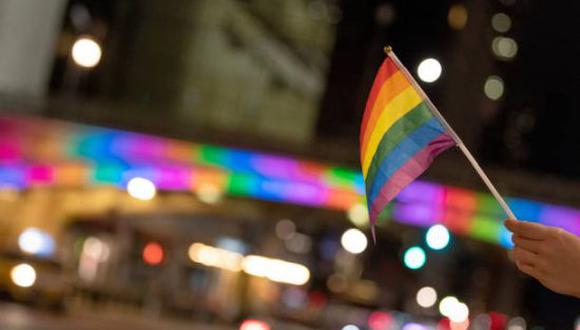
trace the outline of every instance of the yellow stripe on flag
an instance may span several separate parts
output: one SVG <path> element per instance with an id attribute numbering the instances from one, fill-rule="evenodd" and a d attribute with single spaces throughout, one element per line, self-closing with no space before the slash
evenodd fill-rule
<path id="1" fill-rule="evenodd" d="M 376 125 L 371 133 L 367 147 L 364 152 L 363 169 L 363 174 L 365 179 L 372 159 L 384 134 L 390 129 L 393 124 L 410 111 L 422 101 L 422 99 L 412 86 L 409 86 L 389 103 L 385 107 L 382 111 Z"/>
<path id="2" fill-rule="evenodd" d="M 397 95 L 409 87 L 410 83 L 400 70 L 398 71 L 384 82 L 380 89 L 379 95 L 377 97 L 374 104 L 373 104 L 362 143 L 366 147 L 370 135 L 376 125 L 378 116 L 380 116 L 381 112 L 389 102 L 393 100 Z"/>

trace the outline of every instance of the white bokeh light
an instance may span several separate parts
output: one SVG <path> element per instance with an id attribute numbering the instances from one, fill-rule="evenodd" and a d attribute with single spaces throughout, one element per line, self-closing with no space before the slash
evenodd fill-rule
<path id="1" fill-rule="evenodd" d="M 502 79 L 498 76 L 491 76 L 489 77 L 488 77 L 484 85 L 484 92 L 486 96 L 490 99 L 495 101 L 499 99 L 503 96 L 504 92 L 504 83 Z"/>
<path id="2" fill-rule="evenodd" d="M 32 266 L 28 264 L 20 264 L 14 267 L 13 267 L 10 273 L 10 277 L 14 284 L 20 287 L 27 288 L 32 286 L 36 281 L 36 276 L 37 278 L 36 272 Z"/>
<path id="3" fill-rule="evenodd" d="M 452 307 L 448 316 L 451 321 L 455 323 L 461 323 L 467 320 L 469 316 L 469 310 L 466 304 L 461 302 L 456 302 Z"/>
<path id="4" fill-rule="evenodd" d="M 427 244 L 431 249 L 436 250 L 440 250 L 446 247 L 449 243 L 450 239 L 450 235 L 448 229 L 444 226 L 440 224 L 437 224 L 430 227 L 426 234 L 426 240 Z"/>
<path id="5" fill-rule="evenodd" d="M 359 327 L 355 325 L 349 324 L 350 325 L 346 325 L 341 329 L 344 330 L 360 330 L 360 328 Z"/>
<path id="6" fill-rule="evenodd" d="M 439 312 L 444 316 L 445 316 L 449 317 L 451 314 L 456 304 L 460 303 L 459 302 L 457 298 L 452 296 L 447 296 L 442 299 L 439 304 Z"/>
<path id="7" fill-rule="evenodd" d="M 437 293 L 435 289 L 431 287 L 424 287 L 417 291 L 416 300 L 418 304 L 418 305 L 424 308 L 429 308 L 436 304 L 437 298 Z"/>
<path id="8" fill-rule="evenodd" d="M 341 243 L 344 249 L 349 252 L 355 254 L 359 254 L 363 252 L 366 248 L 368 244 L 368 240 L 365 234 L 359 230 L 354 228 L 348 229 L 350 230 L 345 231 L 341 238 Z"/>
<path id="9" fill-rule="evenodd" d="M 442 67 L 439 61 L 433 58 L 427 58 L 420 63 L 417 69 L 417 73 L 419 77 L 419 79 L 425 82 L 430 83 L 434 82 L 440 78 L 442 71 Z"/>
<path id="10" fill-rule="evenodd" d="M 517 54 L 518 50 L 518 46 L 517 42 L 513 39 L 508 37 L 502 37 L 500 36 L 493 39 L 492 44 L 492 50 L 494 54 L 498 59 L 508 61 L 513 59 Z"/>
<path id="11" fill-rule="evenodd" d="M 44 256 L 49 256 L 54 253 L 55 245 L 54 240 L 52 236 L 40 229 L 31 227 L 24 230 L 20 235 L 18 239 L 18 244 L 20 249 L 24 252 L 28 254 Z"/>
<path id="12" fill-rule="evenodd" d="M 154 198 L 156 194 L 156 188 L 153 182 L 147 179 L 139 177 L 135 177 L 130 180 L 127 185 L 127 191 L 129 195 L 137 199 L 142 200 L 150 200 Z"/>
<path id="13" fill-rule="evenodd" d="M 302 285 L 308 282 L 310 278 L 310 272 L 308 268 L 300 264 L 288 262 L 278 259 L 274 259 L 261 256 L 249 255 L 242 260 L 242 269 L 248 274 L 258 277 L 267 278 L 275 282 L 296 285 Z"/>
<path id="14" fill-rule="evenodd" d="M 101 61 L 102 51 L 100 45 L 95 41 L 89 38 L 84 37 L 79 39 L 73 44 L 72 51 L 72 57 L 75 63 L 81 67 L 86 68 L 92 68 L 96 66 Z"/>

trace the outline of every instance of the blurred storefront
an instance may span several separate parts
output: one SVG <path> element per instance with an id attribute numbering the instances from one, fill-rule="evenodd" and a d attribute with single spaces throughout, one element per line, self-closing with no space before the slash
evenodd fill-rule
<path id="1" fill-rule="evenodd" d="M 76 280 L 79 295 L 139 305 L 155 314 L 165 310 L 192 311 L 230 321 L 243 316 L 276 314 L 315 324 L 323 319 L 323 310 L 331 296 L 367 306 L 381 306 L 410 311 L 429 317 L 430 311 L 417 307 L 410 293 L 420 283 L 437 283 L 440 289 L 467 297 L 473 312 L 494 309 L 516 312 L 519 282 L 507 265 L 500 246 L 510 247 L 510 238 L 502 223 L 503 214 L 491 195 L 422 181 L 412 184 L 383 215 L 379 227 L 379 243 L 370 254 L 357 255 L 367 248 L 367 238 L 341 232 L 350 227 L 368 228 L 368 216 L 364 207 L 362 177 L 356 171 L 319 162 L 253 151 L 190 143 L 129 132 L 26 117 L 5 116 L 0 121 L 0 167 L 3 249 L 13 251 L 38 244 L 27 253 L 42 254 L 60 261 Z M 518 215 L 579 233 L 580 210 L 512 197 L 509 202 Z M 423 243 L 418 230 L 440 223 L 451 231 L 456 247 L 442 254 L 418 251 L 439 250 L 440 238 Z M 37 229 L 52 238 L 55 245 L 50 252 L 45 250 L 37 237 L 23 239 L 23 232 Z M 404 251 L 403 265 L 411 270 L 427 267 L 430 272 L 407 272 L 397 260 Z M 489 296 L 491 281 L 498 281 L 499 293 Z M 453 278 L 466 277 L 460 281 L 447 279 L 450 270 Z M 379 264 L 380 268 L 368 268 L 368 262 Z"/>
<path id="2" fill-rule="evenodd" d="M 384 211 L 377 226 L 377 242 L 371 242 L 363 179 L 356 167 L 359 117 L 386 35 L 400 45 L 411 66 L 423 56 L 439 55 L 444 67 L 443 83 L 424 87 L 471 145 L 478 146 L 483 130 L 502 105 L 482 92 L 479 82 L 499 67 L 481 36 L 497 37 L 488 24 L 498 5 L 487 3 L 418 5 L 405 1 L 369 1 L 365 3 L 331 0 L 136 0 L 64 1 L 0 0 L 0 283 L 0 296 L 7 292 L 16 301 L 54 305 L 60 310 L 70 303 L 95 309 L 131 309 L 149 317 L 175 316 L 241 325 L 241 330 L 272 329 L 414 330 L 421 329 L 526 329 L 540 312 L 556 306 L 515 269 L 505 254 L 512 240 L 502 223 L 504 213 L 463 160 L 451 151 L 437 161 L 423 180 L 415 181 Z M 518 217 L 560 227 L 580 236 L 580 201 L 575 183 L 507 167 L 490 172 Z M 416 33 L 417 26 L 408 23 L 410 15 L 424 24 L 454 33 Z M 563 303 L 560 313 L 569 324 L 576 305 Z M 519 121 L 530 130 L 536 119 L 526 111 Z M 502 133 L 491 132 L 500 142 Z"/>

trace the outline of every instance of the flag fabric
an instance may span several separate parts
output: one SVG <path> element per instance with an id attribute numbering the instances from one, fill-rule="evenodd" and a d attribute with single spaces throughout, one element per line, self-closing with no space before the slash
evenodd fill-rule
<path id="1" fill-rule="evenodd" d="M 440 120 L 432 106 L 411 76 L 394 55 L 390 52 L 378 72 L 368 98 L 361 126 L 360 137 L 360 155 L 371 224 L 375 224 L 378 217 L 388 204 L 397 194 L 426 170 L 437 155 L 456 144 L 451 134 Z"/>

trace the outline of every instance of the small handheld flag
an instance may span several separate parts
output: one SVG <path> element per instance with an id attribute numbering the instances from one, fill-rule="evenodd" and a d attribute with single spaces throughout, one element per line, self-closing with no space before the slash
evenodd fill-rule
<path id="1" fill-rule="evenodd" d="M 398 193 L 419 176 L 428 168 L 436 156 L 453 146 L 458 146 L 466 156 L 510 218 L 516 218 L 461 140 L 445 120 L 418 84 L 398 59 L 390 47 L 384 47 L 387 57 L 378 71 L 367 101 L 360 132 L 360 154 L 362 170 L 365 183 L 367 200 L 374 238 L 374 225 L 379 215 Z"/>

